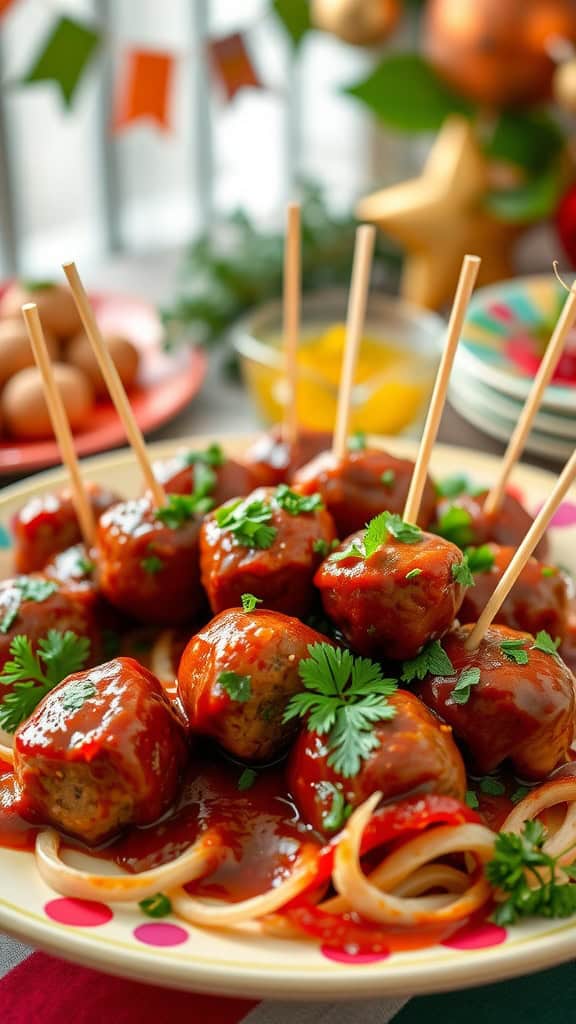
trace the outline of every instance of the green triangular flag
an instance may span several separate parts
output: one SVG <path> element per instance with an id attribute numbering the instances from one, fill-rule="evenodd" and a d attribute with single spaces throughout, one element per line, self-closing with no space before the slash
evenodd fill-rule
<path id="1" fill-rule="evenodd" d="M 92 28 L 66 17 L 61 17 L 49 33 L 30 69 L 21 81 L 27 83 L 50 80 L 59 86 L 65 104 L 70 107 L 75 92 L 82 74 L 95 52 L 100 42 L 100 34 Z"/>
<path id="2" fill-rule="evenodd" d="M 306 34 L 312 27 L 311 21 L 309 0 L 273 0 L 272 9 L 274 13 L 281 22 L 291 39 L 293 46 L 297 49 Z"/>

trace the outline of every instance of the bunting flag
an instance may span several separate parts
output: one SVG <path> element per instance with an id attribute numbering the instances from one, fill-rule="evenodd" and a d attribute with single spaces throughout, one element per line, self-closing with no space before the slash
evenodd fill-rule
<path id="1" fill-rule="evenodd" d="M 8 10 L 15 2 L 15 0 L 0 0 L 0 20 Z"/>
<path id="2" fill-rule="evenodd" d="M 59 18 L 44 41 L 32 66 L 22 80 L 23 84 L 44 81 L 53 81 L 59 88 L 65 105 L 70 108 L 75 93 L 83 73 L 94 56 L 100 42 L 100 33 L 85 24 L 64 16 Z"/>
<path id="3" fill-rule="evenodd" d="M 207 45 L 214 72 L 225 93 L 226 99 L 229 103 L 241 89 L 250 87 L 259 89 L 264 88 L 257 74 L 245 45 L 243 37 L 239 32 L 214 40 Z"/>
<path id="4" fill-rule="evenodd" d="M 171 125 L 169 111 L 175 59 L 173 55 L 163 52 L 132 50 L 127 53 L 126 71 L 117 101 L 114 122 L 114 130 L 119 131 L 136 121 L 143 119 L 151 119 L 162 131 L 170 131 Z"/>

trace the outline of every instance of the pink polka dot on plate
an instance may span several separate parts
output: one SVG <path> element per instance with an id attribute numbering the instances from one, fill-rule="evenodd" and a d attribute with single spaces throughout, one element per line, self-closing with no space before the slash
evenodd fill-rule
<path id="1" fill-rule="evenodd" d="M 140 925 L 134 929 L 134 935 L 137 940 L 148 945 L 162 947 L 167 947 L 179 945 L 187 941 L 189 936 L 186 930 L 176 925 L 168 923 L 148 923 Z"/>
<path id="2" fill-rule="evenodd" d="M 385 950 L 378 952 L 366 952 L 350 950 L 326 945 L 321 945 L 321 954 L 328 959 L 336 962 L 356 965 L 373 963 L 387 959 L 390 955 L 389 951 Z"/>
<path id="3" fill-rule="evenodd" d="M 576 525 L 576 504 L 567 500 L 561 504 L 552 519 L 550 525 L 555 528 L 564 528 Z M 542 506 L 542 502 L 535 510 L 535 515 L 539 512 Z"/>
<path id="4" fill-rule="evenodd" d="M 499 945 L 504 942 L 507 936 L 506 929 L 490 922 L 483 922 L 479 924 L 467 925 L 460 929 L 442 943 L 446 947 L 466 950 L 481 949 Z"/>
<path id="5" fill-rule="evenodd" d="M 45 904 L 44 911 L 49 918 L 59 923 L 79 927 L 96 927 L 107 923 L 112 919 L 113 913 L 110 907 L 100 902 L 69 898 L 59 898 Z"/>

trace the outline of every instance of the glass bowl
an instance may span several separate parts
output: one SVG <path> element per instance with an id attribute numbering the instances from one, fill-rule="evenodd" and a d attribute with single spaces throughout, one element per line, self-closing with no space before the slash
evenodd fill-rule
<path id="1" fill-rule="evenodd" d="M 360 350 L 351 405 L 351 431 L 417 436 L 427 408 L 440 356 L 445 328 L 445 321 L 435 313 L 412 306 L 395 297 L 373 294 L 369 297 L 364 334 Z M 335 419 L 348 293 L 345 289 L 310 293 L 302 298 L 297 407 L 299 425 L 312 430 L 332 431 Z M 239 356 L 244 382 L 262 419 L 270 423 L 281 421 L 288 391 L 283 371 L 282 352 L 282 303 L 278 301 L 265 305 L 237 324 L 233 332 L 233 344 Z"/>

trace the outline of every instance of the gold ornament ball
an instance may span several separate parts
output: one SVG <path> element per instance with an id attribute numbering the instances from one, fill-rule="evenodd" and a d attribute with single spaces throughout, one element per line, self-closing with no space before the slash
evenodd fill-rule
<path id="1" fill-rule="evenodd" d="M 558 66 L 554 74 L 553 83 L 553 94 L 557 102 L 562 108 L 571 113 L 576 113 L 576 59 L 571 59 Z"/>
<path id="2" fill-rule="evenodd" d="M 401 14 L 400 0 L 312 0 L 311 11 L 312 23 L 318 28 L 335 36 L 345 42 L 353 45 L 364 46 L 376 45 L 384 41 L 396 27 Z"/>
<path id="3" fill-rule="evenodd" d="M 440 75 L 457 91 L 473 101 L 490 106 L 501 107 L 537 103 L 551 96 L 554 65 L 547 48 L 554 37 L 576 42 L 576 0 L 429 0 L 426 11 L 424 43 L 425 54 Z"/>

